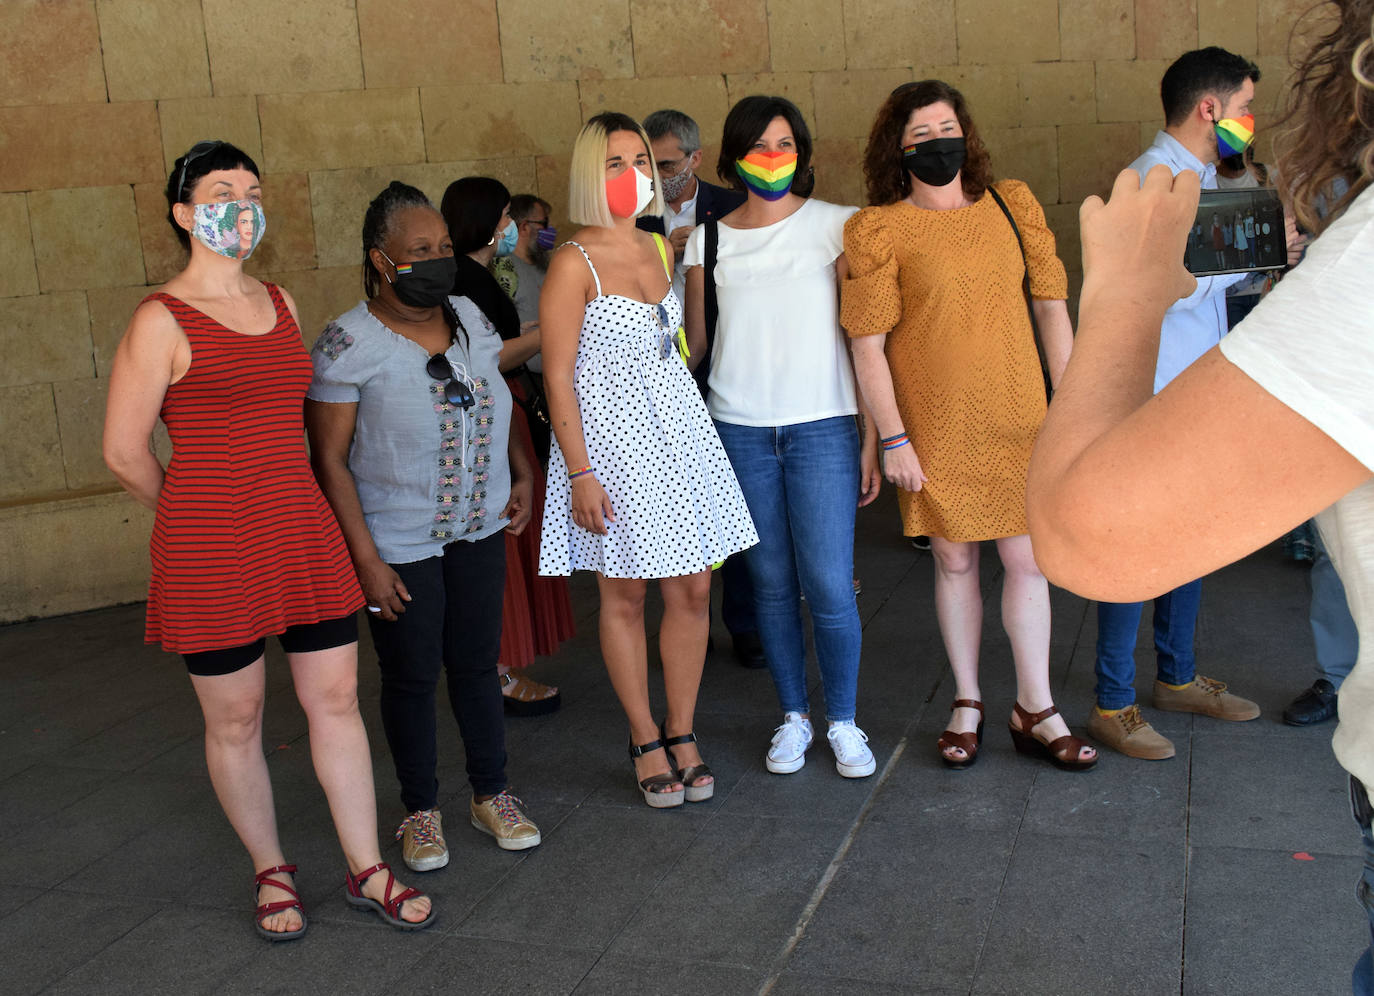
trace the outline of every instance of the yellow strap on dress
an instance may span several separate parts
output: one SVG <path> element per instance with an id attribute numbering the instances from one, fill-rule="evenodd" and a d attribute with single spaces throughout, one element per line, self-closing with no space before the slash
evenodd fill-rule
<path id="1" fill-rule="evenodd" d="M 673 269 L 669 259 L 664 239 L 659 233 L 651 233 L 656 245 L 671 286 L 673 275 Z M 680 325 L 673 337 L 682 361 L 686 364 L 690 356 L 685 335 L 685 329 Z"/>

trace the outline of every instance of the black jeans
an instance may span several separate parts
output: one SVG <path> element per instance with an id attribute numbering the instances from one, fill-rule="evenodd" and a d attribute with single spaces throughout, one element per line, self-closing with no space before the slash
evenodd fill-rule
<path id="1" fill-rule="evenodd" d="M 501 532 L 477 542 L 456 541 L 446 545 L 442 556 L 407 564 L 392 564 L 413 599 L 394 623 L 370 615 L 369 624 L 381 671 L 380 702 L 383 724 L 407 813 L 433 808 L 437 805 L 436 693 L 441 667 L 446 673 L 449 699 L 465 749 L 467 773 L 474 795 L 497 794 L 506 787 L 503 701 L 497 674 L 505 574 L 505 534 Z"/>

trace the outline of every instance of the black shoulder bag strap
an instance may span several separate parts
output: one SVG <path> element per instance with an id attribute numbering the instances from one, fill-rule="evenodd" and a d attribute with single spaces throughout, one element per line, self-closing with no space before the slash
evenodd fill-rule
<path id="1" fill-rule="evenodd" d="M 1023 241 L 1014 218 L 1003 199 L 992 185 L 988 185 L 987 191 L 1006 217 L 1017 240 L 1023 262 L 1023 276 L 1022 287 L 1027 306 L 1029 318 L 1043 379 L 1047 401 L 1052 397 L 1052 388 L 1047 359 L 1033 309 L 1028 265 Z"/>

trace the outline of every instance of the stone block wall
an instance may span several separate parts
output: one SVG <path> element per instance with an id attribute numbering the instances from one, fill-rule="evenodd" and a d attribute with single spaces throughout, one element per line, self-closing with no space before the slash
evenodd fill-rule
<path id="1" fill-rule="evenodd" d="M 1255 58 L 1264 70 L 1257 107 L 1261 129 L 1282 92 L 1290 33 L 1308 0 L 678 0 L 290 0 L 5 0 L 0 5 L 0 439 L 0 622 L 141 598 L 150 515 L 122 495 L 99 458 L 105 377 L 128 316 L 147 290 L 177 272 L 184 254 L 166 225 L 162 192 L 172 161 L 198 139 L 223 138 L 244 147 L 262 167 L 269 234 L 249 270 L 287 286 L 300 305 L 306 340 L 360 297 L 360 228 L 365 203 L 393 177 L 416 184 L 437 199 L 451 179 L 478 172 L 546 198 L 565 233 L 567 154 L 583 119 L 606 108 L 641 116 L 664 105 L 684 109 L 701 123 L 710 164 L 729 104 L 748 93 L 780 93 L 800 104 L 816 137 L 817 195 L 836 202 L 861 203 L 861 152 L 875 109 L 893 86 L 914 78 L 939 75 L 966 91 L 1000 175 L 1025 178 L 1044 203 L 1071 273 L 1078 273 L 1077 203 L 1107 189 L 1114 174 L 1149 142 L 1159 124 L 1158 78 L 1169 60 L 1193 46 L 1218 43 Z"/>

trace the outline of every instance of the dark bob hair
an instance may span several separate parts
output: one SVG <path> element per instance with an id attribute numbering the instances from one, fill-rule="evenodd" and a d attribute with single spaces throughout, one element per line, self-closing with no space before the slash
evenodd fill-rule
<path id="1" fill-rule="evenodd" d="M 782 117 L 787 123 L 792 133 L 798 157 L 791 192 L 802 197 L 809 197 L 814 187 L 814 175 L 811 164 L 813 145 L 809 130 L 800 111 L 794 103 L 781 96 L 752 95 L 741 99 L 730 109 L 724 124 L 717 170 L 718 177 L 733 190 L 742 191 L 746 189 L 735 168 L 736 161 L 745 157 L 775 118 Z"/>
<path id="2" fill-rule="evenodd" d="M 924 80 L 902 85 L 894 90 L 879 110 L 864 152 L 863 166 L 869 204 L 877 206 L 895 203 L 911 193 L 911 179 L 903 164 L 903 136 L 912 112 L 943 101 L 954 110 L 965 140 L 966 158 L 961 174 L 961 182 L 965 196 L 974 202 L 982 197 L 993 177 L 990 158 L 972 118 L 968 103 L 960 91 L 940 80 Z"/>
<path id="3" fill-rule="evenodd" d="M 451 182 L 443 195 L 440 210 L 447 225 L 455 254 L 460 255 L 467 254 L 490 244 L 497 224 L 512 199 L 509 190 L 499 181 L 491 177 L 470 176 Z"/>
<path id="4" fill-rule="evenodd" d="M 176 160 L 167 182 L 165 193 L 168 206 L 167 219 L 183 248 L 190 250 L 190 234 L 177 223 L 172 212 L 173 205 L 180 203 L 192 204 L 194 190 L 199 181 L 209 173 L 222 170 L 245 169 L 261 180 L 261 173 L 256 163 L 244 151 L 224 141 L 203 141 L 197 143 Z"/>

